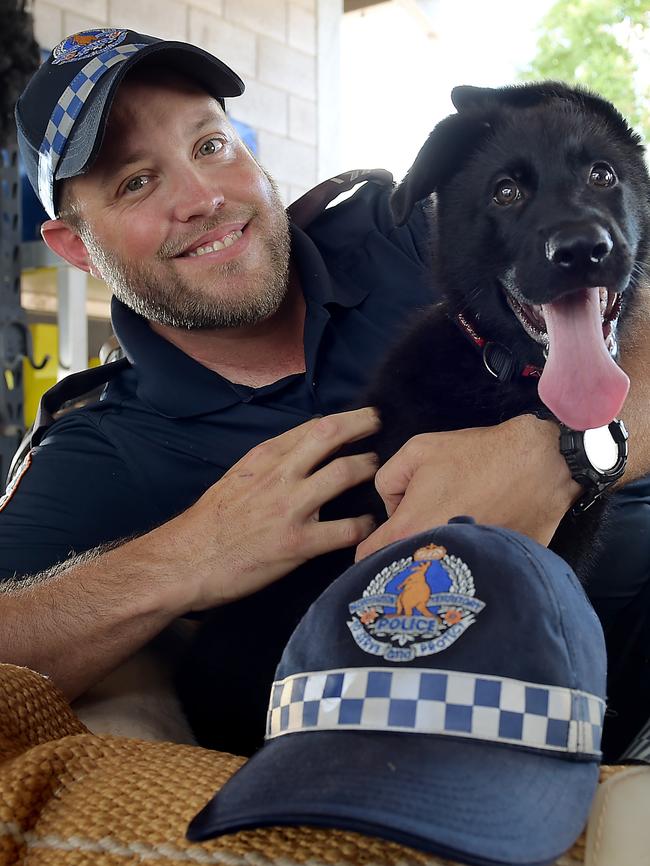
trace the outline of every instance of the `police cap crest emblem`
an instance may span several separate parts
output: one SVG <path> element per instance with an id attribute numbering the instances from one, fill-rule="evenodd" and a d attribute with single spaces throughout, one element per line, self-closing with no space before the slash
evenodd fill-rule
<path id="1" fill-rule="evenodd" d="M 391 662 L 406 662 L 443 651 L 453 644 L 475 621 L 477 616 L 485 607 L 484 602 L 475 597 L 474 581 L 469 567 L 459 558 L 448 553 L 444 546 L 428 544 L 416 550 L 412 556 L 391 563 L 374 577 L 360 599 L 350 603 L 348 608 L 353 617 L 347 624 L 357 645 L 367 653 L 382 657 Z"/>
<path id="2" fill-rule="evenodd" d="M 125 38 L 128 31 L 123 29 L 105 28 L 100 28 L 80 32 L 67 37 L 53 49 L 53 64 L 61 64 L 91 58 L 103 52 L 120 44 Z"/>

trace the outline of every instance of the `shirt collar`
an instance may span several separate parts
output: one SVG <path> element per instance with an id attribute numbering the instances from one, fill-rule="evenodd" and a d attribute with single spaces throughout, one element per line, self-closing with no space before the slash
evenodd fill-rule
<path id="1" fill-rule="evenodd" d="M 174 345 L 152 330 L 147 320 L 113 297 L 111 314 L 114 332 L 137 375 L 137 395 L 160 414 L 167 417 L 188 417 L 205 414 L 223 409 L 249 398 L 254 389 L 232 383 L 194 360 Z M 358 305 L 368 294 L 369 286 L 341 285 L 333 282 L 319 250 L 307 234 L 291 224 L 292 256 L 297 267 L 307 304 L 307 320 L 322 315 L 322 307 L 332 304 L 348 308 Z M 277 382 L 256 390 L 258 394 L 279 387 Z M 308 357 L 314 355 L 315 347 L 307 344 L 305 349 Z M 308 344 L 312 328 L 305 327 L 305 336 Z"/>

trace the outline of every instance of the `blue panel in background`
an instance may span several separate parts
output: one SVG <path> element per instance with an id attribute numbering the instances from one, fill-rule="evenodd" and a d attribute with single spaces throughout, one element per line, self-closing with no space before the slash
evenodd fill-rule
<path id="1" fill-rule="evenodd" d="M 230 116 L 229 118 L 236 130 L 238 134 L 251 152 L 256 156 L 258 152 L 258 146 L 257 133 L 253 127 Z"/>
<path id="2" fill-rule="evenodd" d="M 21 160 L 20 165 L 20 175 L 22 199 L 22 238 L 23 242 L 28 241 L 40 240 L 40 227 L 43 222 L 49 218 L 43 207 L 34 192 L 28 179 Z"/>

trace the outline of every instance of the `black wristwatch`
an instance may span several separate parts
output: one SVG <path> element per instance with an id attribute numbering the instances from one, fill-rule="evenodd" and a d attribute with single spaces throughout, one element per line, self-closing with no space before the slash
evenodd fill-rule
<path id="1" fill-rule="evenodd" d="M 584 512 L 599 498 L 604 494 L 611 485 L 623 475 L 627 464 L 628 448 L 628 433 L 622 421 L 615 419 L 609 425 L 584 431 L 575 431 L 560 423 L 560 449 L 569 467 L 572 478 L 584 488 L 585 492 L 572 508 L 572 514 L 577 515 Z"/>

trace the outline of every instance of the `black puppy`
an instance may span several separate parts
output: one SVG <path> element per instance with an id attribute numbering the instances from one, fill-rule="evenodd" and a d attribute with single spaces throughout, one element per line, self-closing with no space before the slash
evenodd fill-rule
<path id="1" fill-rule="evenodd" d="M 645 268 L 650 234 L 650 183 L 640 140 L 610 103 L 587 91 L 551 82 L 496 89 L 456 87 L 451 97 L 458 112 L 436 126 L 391 200 L 396 221 L 403 224 L 415 202 L 432 193 L 432 248 L 434 279 L 445 300 L 422 314 L 379 371 L 367 401 L 380 409 L 384 428 L 373 443 L 382 463 L 416 433 L 490 425 L 546 406 L 562 423 L 579 430 L 606 425 L 618 414 L 627 393 L 628 379 L 617 364 L 617 324 L 623 325 Z M 584 573 L 583 550 L 569 515 L 551 545 Z"/>

